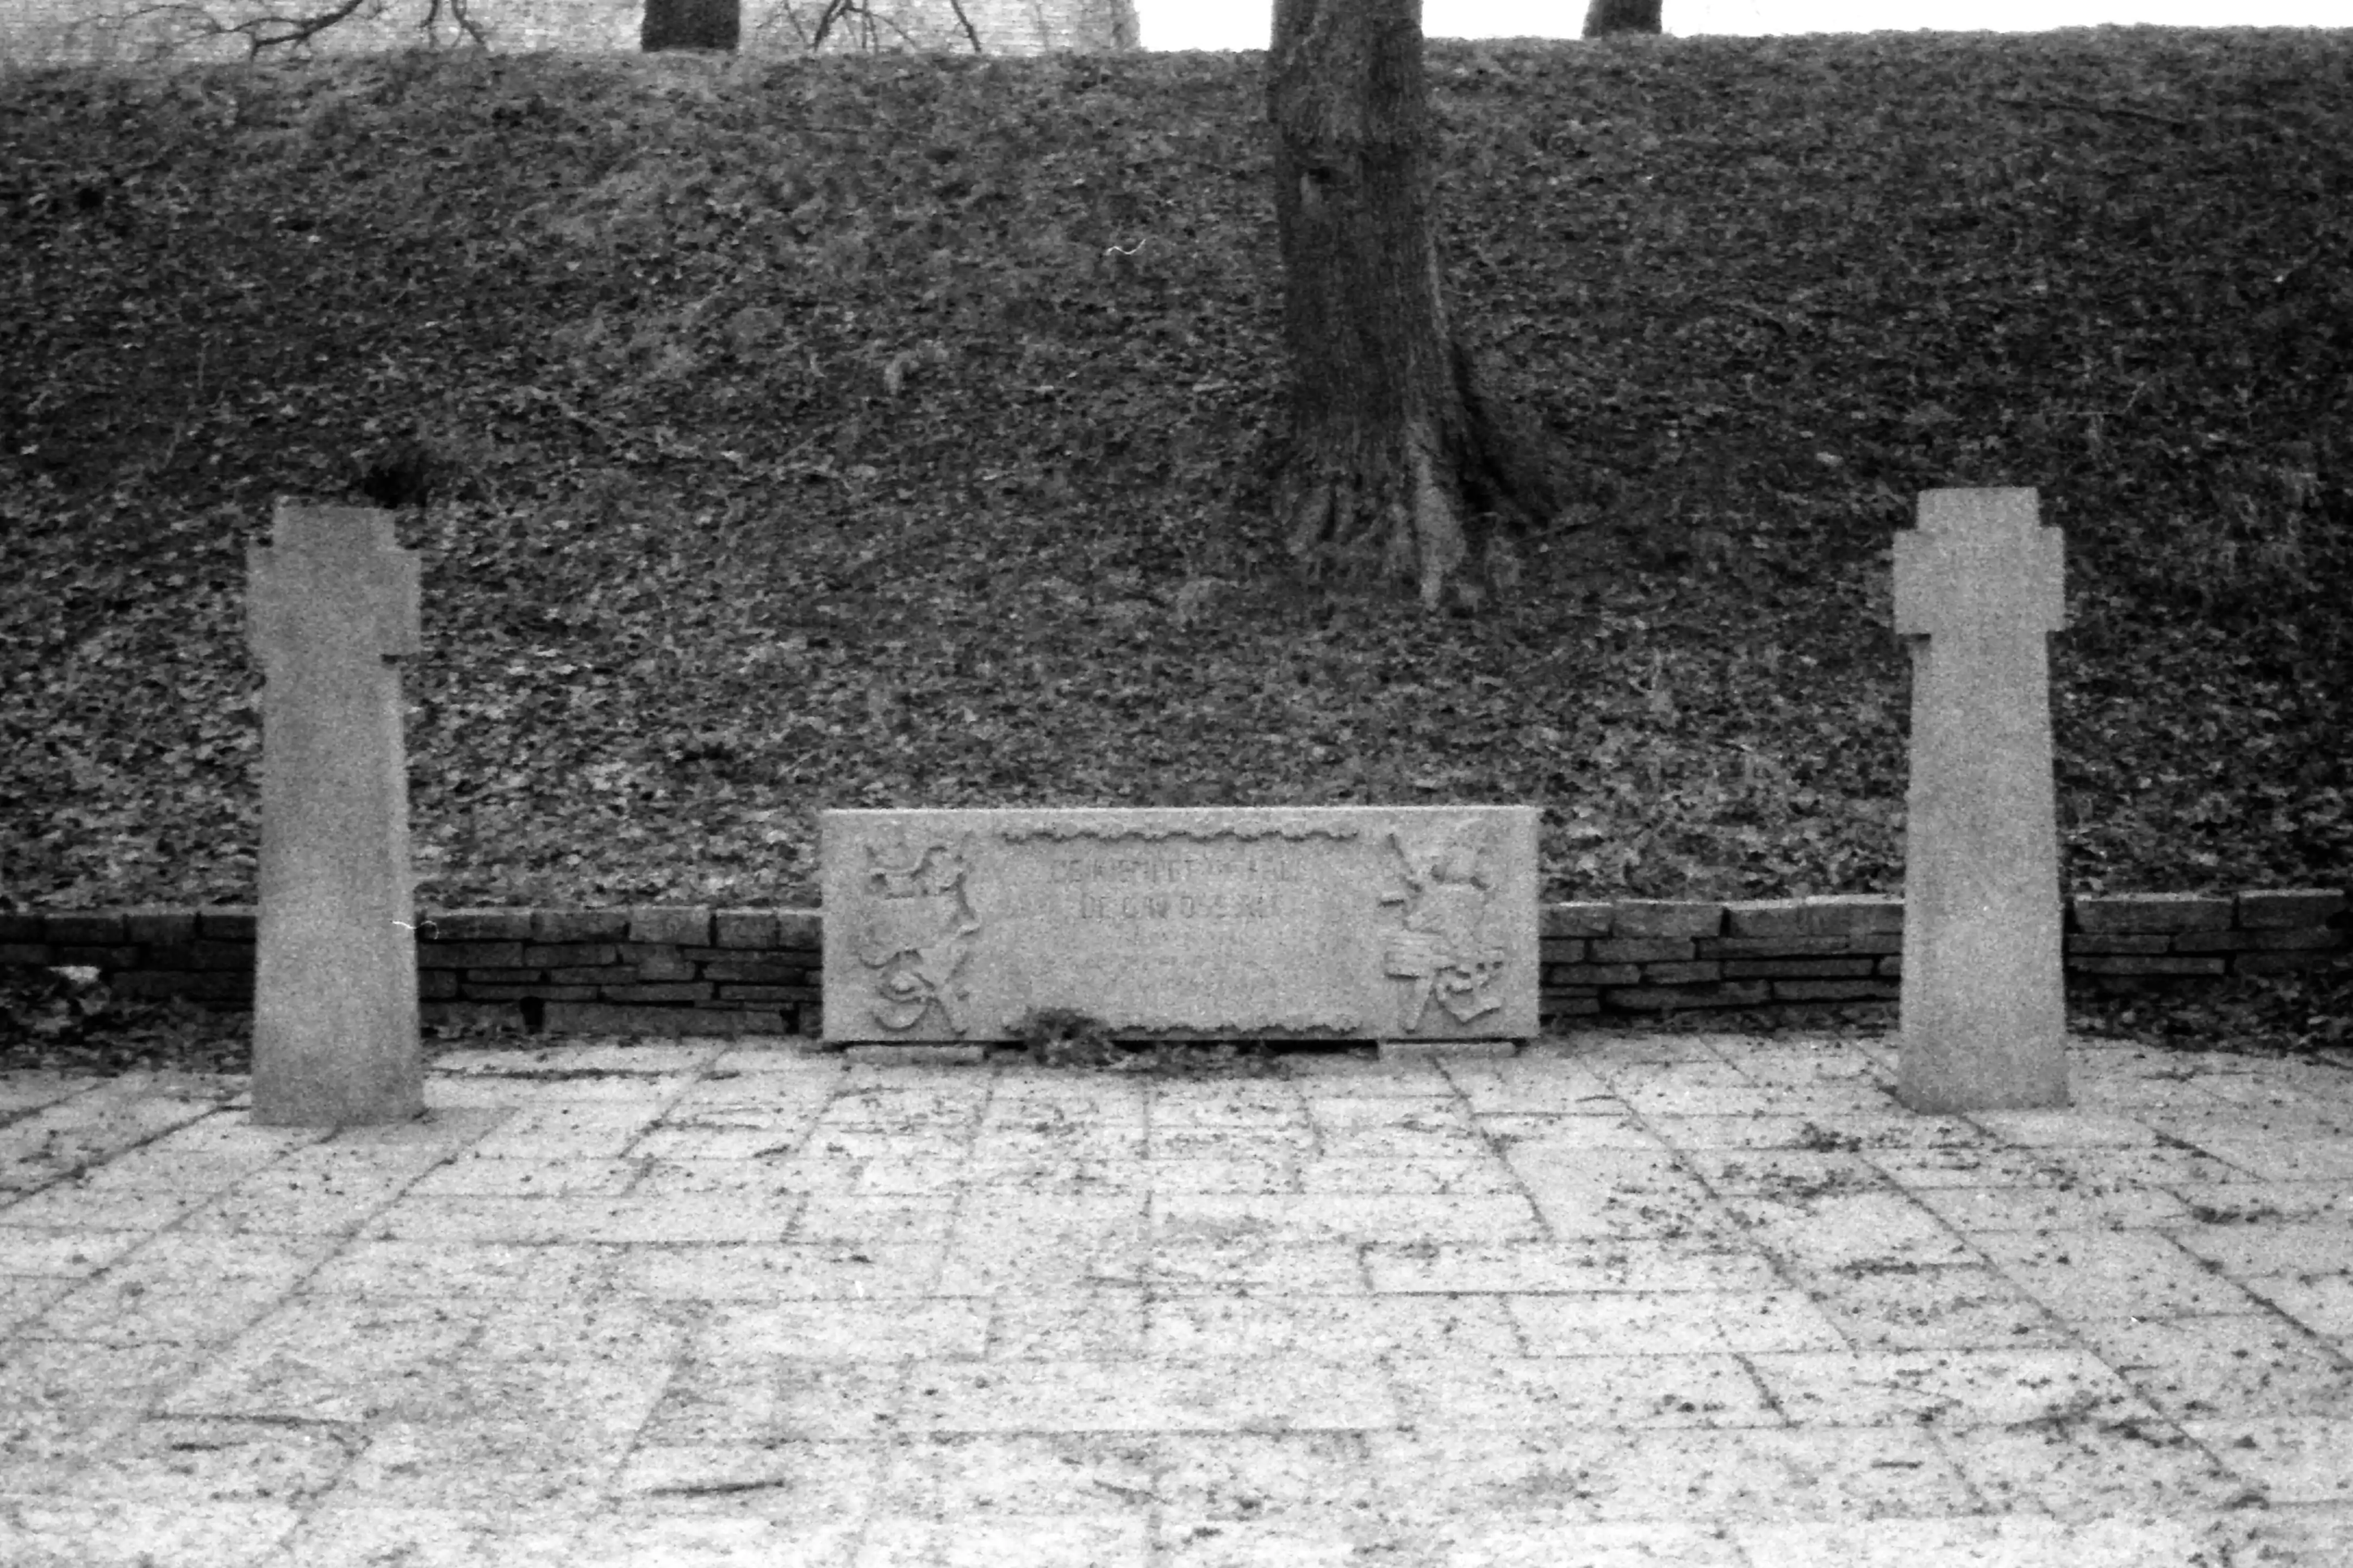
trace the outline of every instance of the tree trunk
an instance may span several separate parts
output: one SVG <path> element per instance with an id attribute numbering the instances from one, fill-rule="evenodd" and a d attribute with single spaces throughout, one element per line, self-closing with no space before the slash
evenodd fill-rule
<path id="1" fill-rule="evenodd" d="M 1617 33 L 1645 33 L 1656 35 L 1662 32 L 1662 0 L 1590 0 L 1583 28 L 1583 36 L 1588 38 Z"/>
<path id="2" fill-rule="evenodd" d="M 1309 576 L 1382 574 L 1416 583 L 1424 604 L 1476 606 L 1515 576 L 1508 531 L 1541 520 L 1551 508 L 1540 466 L 1514 451 L 1449 326 L 1435 231 L 1432 121 L 1422 66 L 1419 0 L 1276 0 L 1268 98 L 1274 135 L 1275 205 L 1284 276 L 1284 340 L 1292 374 L 1288 431 L 1276 478 L 1276 505 L 1293 556 Z"/>
<path id="3" fill-rule="evenodd" d="M 641 33 L 641 53 L 680 48 L 714 49 L 734 52 L 739 45 L 741 26 L 741 0 L 646 0 Z"/>

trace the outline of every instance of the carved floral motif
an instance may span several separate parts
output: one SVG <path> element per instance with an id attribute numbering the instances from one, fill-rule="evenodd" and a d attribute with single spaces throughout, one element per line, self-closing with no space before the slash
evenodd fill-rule
<path id="1" fill-rule="evenodd" d="M 1391 934 L 1384 952 L 1384 973 L 1413 984 L 1400 1012 L 1399 1032 L 1409 1035 L 1420 1028 L 1433 1001 L 1461 1024 L 1504 1006 L 1492 991 L 1506 965 L 1508 948 L 1491 925 L 1491 908 L 1498 880 L 1493 847 L 1481 826 L 1464 818 L 1450 824 L 1435 843 L 1416 849 L 1394 828 L 1387 836 L 1401 864 L 1406 891 L 1383 894 L 1380 902 L 1404 906 L 1402 927 Z"/>
<path id="2" fill-rule="evenodd" d="M 854 950 L 863 965 L 876 971 L 871 1016 L 886 1028 L 901 1032 L 914 1027 L 935 1006 L 953 1033 L 961 1036 L 967 1026 L 967 992 L 957 983 L 981 924 L 967 900 L 968 841 L 954 847 L 937 840 L 915 849 L 902 838 L 892 859 L 871 844 L 866 845 L 865 900 L 860 911 Z"/>

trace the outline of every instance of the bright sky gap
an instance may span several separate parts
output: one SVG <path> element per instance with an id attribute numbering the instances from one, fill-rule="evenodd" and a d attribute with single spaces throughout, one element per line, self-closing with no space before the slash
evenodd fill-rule
<path id="1" fill-rule="evenodd" d="M 2021 31 L 2111 25 L 2188 27 L 2353 26 L 2353 0 L 1899 0 L 1893 5 L 1882 0 L 1665 0 L 1663 27 L 1669 35 L 1767 35 L 1886 30 Z M 1258 49 L 1265 47 L 1271 32 L 1271 0 L 1137 0 L 1145 47 L 1150 49 Z M 1424 32 L 1431 37 L 1577 37 L 1585 14 L 1582 0 L 1425 0 Z"/>

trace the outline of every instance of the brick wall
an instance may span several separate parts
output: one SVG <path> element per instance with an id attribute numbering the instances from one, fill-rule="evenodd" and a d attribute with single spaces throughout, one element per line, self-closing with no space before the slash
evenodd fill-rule
<path id="1" fill-rule="evenodd" d="M 821 917 L 818 911 L 647 906 L 621 910 L 455 910 L 419 917 L 420 1003 L 427 1024 L 484 1023 L 559 1034 L 723 1035 L 819 1033 Z M 1774 901 L 1552 903 L 1540 910 L 1541 1011 L 1547 1019 L 1694 1008 L 1747 1008 L 1898 995 L 1903 906 L 1895 897 L 1844 896 Z M 2075 985 L 2099 990 L 2195 985 L 2232 974 L 2269 974 L 2330 963 L 2353 951 L 2353 917 L 2341 889 L 2296 889 L 2212 895 L 2094 895 L 2070 900 L 2063 942 L 2065 972 Z M 250 908 L 148 908 L 116 911 L 0 911 L 0 967 L 94 966 L 118 995 L 186 998 L 226 1010 L 251 1007 L 256 916 Z"/>
<path id="2" fill-rule="evenodd" d="M 121 18 L 142 6 L 136 0 L 0 0 L 0 59 L 23 64 L 139 60 L 170 49 L 174 58 L 243 59 L 246 48 L 233 40 L 199 40 L 182 21 L 160 16 L 128 23 Z M 1018 55 L 1060 50 L 1104 51 L 1136 47 L 1137 26 L 1133 0 L 963 0 L 963 8 L 988 54 Z M 470 15 L 499 50 L 635 51 L 644 0 L 467 0 Z M 419 40 L 428 0 L 386 0 L 376 15 L 357 15 L 315 40 L 318 54 L 367 52 L 411 47 Z M 968 50 L 970 46 L 947 0 L 874 0 L 871 10 L 892 25 L 875 30 L 885 45 Z M 744 0 L 742 48 L 749 56 L 799 54 L 821 8 L 821 0 Z M 207 13 L 225 25 L 264 15 L 301 16 L 321 7 L 316 0 L 206 0 Z M 826 52 L 863 47 L 855 35 L 838 26 Z M 438 40 L 454 44 L 459 36 L 444 22 Z"/>

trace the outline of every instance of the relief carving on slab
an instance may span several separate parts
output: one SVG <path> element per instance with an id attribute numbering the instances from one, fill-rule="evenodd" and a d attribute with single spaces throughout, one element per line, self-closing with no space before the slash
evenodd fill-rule
<path id="1" fill-rule="evenodd" d="M 1420 1028 L 1433 1001 L 1460 1024 L 1497 1010 L 1504 1003 L 1492 993 L 1506 964 L 1508 949 L 1491 923 L 1492 903 L 1500 879 L 1486 831 L 1472 821 L 1459 820 L 1416 847 L 1393 829 L 1387 836 L 1400 862 L 1405 891 L 1382 894 L 1382 904 L 1402 906 L 1402 925 L 1389 936 L 1384 953 L 1384 974 L 1412 983 L 1400 1012 L 1399 1032 L 1408 1036 Z"/>
<path id="2" fill-rule="evenodd" d="M 887 1029 L 902 1031 L 913 1027 L 935 1006 L 953 1033 L 961 1036 L 967 1026 L 966 993 L 957 982 L 981 923 L 967 900 L 968 839 L 954 847 L 939 840 L 915 847 L 902 838 L 889 858 L 871 843 L 864 846 L 867 867 L 854 949 L 860 962 L 876 973 L 871 1016 Z"/>

